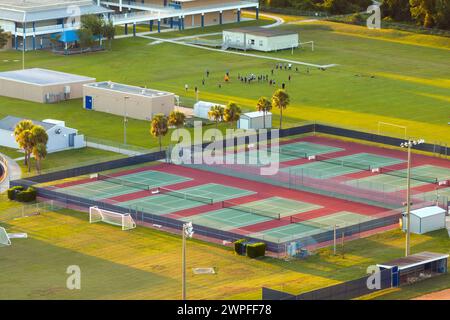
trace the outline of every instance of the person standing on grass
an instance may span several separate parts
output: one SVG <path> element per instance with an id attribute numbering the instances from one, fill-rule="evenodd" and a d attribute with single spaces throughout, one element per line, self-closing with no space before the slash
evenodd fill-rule
<path id="1" fill-rule="evenodd" d="M 188 84 L 185 84 L 185 90 L 187 93 L 188 89 Z"/>
<path id="2" fill-rule="evenodd" d="M 288 76 L 288 80 L 290 83 L 291 79 L 291 75 Z"/>
<path id="3" fill-rule="evenodd" d="M 202 79 L 202 84 L 204 87 L 205 83 L 205 79 Z"/>
<path id="4" fill-rule="evenodd" d="M 208 69 L 206 71 L 206 77 L 208 78 L 209 77 L 209 73 L 210 73 Z"/>
<path id="5" fill-rule="evenodd" d="M 284 90 L 286 86 L 285 83 L 282 83 L 282 89 Z"/>

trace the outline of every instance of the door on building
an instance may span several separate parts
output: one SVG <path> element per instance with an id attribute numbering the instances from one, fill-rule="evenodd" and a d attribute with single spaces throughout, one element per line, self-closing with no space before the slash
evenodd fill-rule
<path id="1" fill-rule="evenodd" d="M 69 134 L 69 147 L 74 147 L 74 142 L 76 134 L 77 133 L 71 133 L 73 134 Z"/>
<path id="2" fill-rule="evenodd" d="M 92 110 L 92 103 L 93 101 L 92 96 L 86 96 L 85 99 L 85 108 L 89 110 Z"/>

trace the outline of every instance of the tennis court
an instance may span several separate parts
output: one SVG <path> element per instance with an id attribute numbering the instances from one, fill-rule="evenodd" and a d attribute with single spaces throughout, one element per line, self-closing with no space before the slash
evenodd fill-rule
<path id="1" fill-rule="evenodd" d="M 346 182 L 347 184 L 361 188 L 377 191 L 390 192 L 405 190 L 407 185 L 407 169 L 402 170 L 386 171 L 381 170 L 382 174 L 379 174 L 365 178 L 357 179 Z M 416 187 L 431 183 L 435 183 L 437 181 L 441 181 L 450 179 L 450 169 L 429 165 L 420 166 L 411 168 L 411 186 Z"/>
<path id="2" fill-rule="evenodd" d="M 445 187 L 447 188 L 442 188 L 424 193 L 424 199 L 431 201 L 436 201 L 436 199 L 443 199 L 449 201 L 450 201 L 450 187 Z"/>
<path id="3" fill-rule="evenodd" d="M 96 181 L 89 182 L 61 188 L 57 191 L 67 194 L 77 196 L 94 200 L 110 198 L 143 190 L 148 190 L 160 186 L 166 186 L 192 180 L 192 179 L 172 174 L 156 171 L 149 170 L 131 174 L 118 176 L 105 176 L 99 175 Z"/>
<path id="4" fill-rule="evenodd" d="M 120 206 L 140 211 L 148 212 L 157 215 L 162 215 L 213 203 L 225 200 L 232 199 L 249 195 L 254 194 L 254 192 L 234 187 L 231 187 L 219 184 L 211 183 L 178 190 L 173 190 L 161 188 L 159 194 L 155 194 L 151 196 L 146 197 L 123 202 L 120 205 Z"/>
<path id="5" fill-rule="evenodd" d="M 292 239 L 297 239 L 302 237 L 309 236 L 326 231 L 333 230 L 335 225 L 339 227 L 343 227 L 353 225 L 373 219 L 367 216 L 351 212 L 342 211 L 333 214 L 308 220 L 303 220 L 294 216 L 291 217 L 291 224 L 252 234 L 251 235 L 252 237 L 264 239 L 269 241 L 282 242 L 288 241 Z"/>
<path id="6" fill-rule="evenodd" d="M 196 224 L 222 230 L 230 230 L 271 220 L 279 220 L 280 218 L 321 208 L 321 206 L 309 203 L 278 197 L 272 197 L 265 199 L 242 204 L 236 204 L 225 200 L 223 204 L 224 209 L 217 210 L 182 219 L 186 221 L 191 221 Z"/>
<path id="7" fill-rule="evenodd" d="M 338 176 L 359 172 L 363 170 L 369 170 L 372 168 L 379 168 L 401 163 L 403 162 L 403 160 L 374 154 L 364 153 L 359 153 L 335 158 L 330 158 L 323 156 L 316 156 L 316 160 L 311 160 L 314 162 L 285 168 L 280 170 L 289 172 L 294 175 L 303 176 L 307 176 L 320 179 L 326 179 Z"/>
<path id="8" fill-rule="evenodd" d="M 282 144 L 279 147 L 279 152 L 277 153 L 267 150 L 267 152 L 262 151 L 269 160 L 278 159 L 279 162 L 283 162 L 295 160 L 303 158 L 307 158 L 308 156 L 335 152 L 344 150 L 343 149 L 335 147 L 307 142 L 294 142 L 296 143 Z M 268 164 L 264 156 L 260 158 L 258 150 L 254 150 L 254 152 L 244 152 L 238 153 L 236 157 L 240 164 L 246 164 L 262 166 Z"/>

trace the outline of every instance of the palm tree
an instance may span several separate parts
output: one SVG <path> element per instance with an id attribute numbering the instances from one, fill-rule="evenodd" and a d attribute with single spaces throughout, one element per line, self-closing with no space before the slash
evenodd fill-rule
<path id="1" fill-rule="evenodd" d="M 46 144 L 42 143 L 37 143 L 33 148 L 32 152 L 36 160 L 36 168 L 38 173 L 40 174 L 41 170 L 41 162 L 47 155 L 47 149 Z"/>
<path id="2" fill-rule="evenodd" d="M 166 135 L 168 131 L 168 121 L 167 117 L 163 114 L 156 114 L 153 118 L 151 122 L 150 134 L 153 136 L 158 138 L 159 140 L 160 152 L 162 149 L 162 137 Z"/>
<path id="3" fill-rule="evenodd" d="M 24 150 L 25 156 L 25 164 L 27 165 L 29 173 L 31 170 L 31 156 L 33 145 L 33 139 L 32 130 L 25 130 L 20 133 L 18 137 L 19 145 L 21 145 Z"/>
<path id="4" fill-rule="evenodd" d="M 257 111 L 262 112 L 263 112 L 263 119 L 264 123 L 263 127 L 265 130 L 266 126 L 266 114 L 271 111 L 272 107 L 272 104 L 270 100 L 269 100 L 265 97 L 260 97 L 257 103 L 256 107 Z"/>
<path id="5" fill-rule="evenodd" d="M 226 107 L 224 111 L 224 119 L 225 121 L 230 123 L 232 127 L 233 127 L 236 121 L 238 121 L 242 112 L 240 107 L 235 103 L 233 102 L 229 102 Z"/>
<path id="6" fill-rule="evenodd" d="M 171 126 L 175 126 L 177 129 L 177 133 L 178 131 L 178 130 L 183 124 L 184 126 L 185 119 L 186 117 L 184 113 L 176 110 L 174 110 L 169 114 L 168 121 L 168 125 Z M 178 136 L 177 142 L 179 142 L 179 138 Z"/>
<path id="7" fill-rule="evenodd" d="M 18 144 L 20 148 L 24 150 L 25 157 L 24 158 L 24 164 L 26 165 L 28 164 L 29 156 L 28 150 L 30 150 L 30 146 L 27 144 L 31 141 L 29 138 L 31 135 L 31 131 L 34 126 L 33 122 L 30 120 L 23 120 L 16 124 L 16 125 L 14 129 L 14 133 L 15 139 Z"/>
<path id="8" fill-rule="evenodd" d="M 219 105 L 214 105 L 216 106 L 212 106 L 208 112 L 208 116 L 211 120 L 215 121 L 216 125 L 216 130 L 218 127 L 218 122 L 222 120 L 224 115 L 224 109 L 223 107 Z"/>
<path id="9" fill-rule="evenodd" d="M 286 91 L 282 89 L 277 89 L 279 90 L 276 90 L 272 97 L 272 106 L 278 108 L 280 111 L 280 123 L 279 128 L 282 129 L 282 122 L 283 110 L 286 109 L 290 102 L 290 98 Z"/>

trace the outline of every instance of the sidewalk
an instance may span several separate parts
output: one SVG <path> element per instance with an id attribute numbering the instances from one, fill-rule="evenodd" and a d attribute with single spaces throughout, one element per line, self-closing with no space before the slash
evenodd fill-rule
<path id="1" fill-rule="evenodd" d="M 2 154 L 2 156 L 6 159 L 7 163 L 7 176 L 0 184 L 0 192 L 2 192 L 9 188 L 9 181 L 20 179 L 22 175 L 22 172 L 20 167 L 15 160 L 12 159 Z"/>

